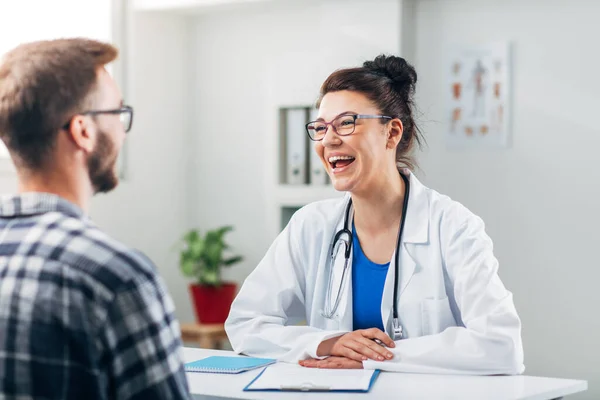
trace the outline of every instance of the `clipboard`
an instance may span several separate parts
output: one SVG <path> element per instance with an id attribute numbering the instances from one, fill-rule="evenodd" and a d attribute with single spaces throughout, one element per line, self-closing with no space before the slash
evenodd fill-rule
<path id="1" fill-rule="evenodd" d="M 253 391 L 257 391 L 276 392 L 280 391 L 289 392 L 345 392 L 364 393 L 369 392 L 380 373 L 380 370 L 341 370 L 313 369 L 297 366 L 297 368 L 304 369 L 303 377 L 295 378 L 299 375 L 291 372 L 296 366 L 290 364 L 277 363 L 263 369 L 243 390 L 248 392 Z M 262 382 L 261 378 L 265 377 L 264 373 L 272 375 L 267 378 L 267 382 Z M 342 383 L 339 375 L 347 375 Z M 278 376 L 281 377 L 281 383 L 275 383 Z M 309 375 L 313 375 L 313 379 L 306 379 Z M 281 372 L 275 371 L 273 370 L 281 370 Z"/>

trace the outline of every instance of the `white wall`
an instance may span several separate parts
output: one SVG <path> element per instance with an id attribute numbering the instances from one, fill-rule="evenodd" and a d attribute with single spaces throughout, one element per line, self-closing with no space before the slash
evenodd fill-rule
<path id="1" fill-rule="evenodd" d="M 153 260 L 168 286 L 177 308 L 177 316 L 183 320 L 192 320 L 192 312 L 186 282 L 179 273 L 177 252 L 172 250 L 174 244 L 191 224 L 189 212 L 189 196 L 191 192 L 192 172 L 189 167 L 188 100 L 188 76 L 187 25 L 182 18 L 166 15 L 139 13 L 132 19 L 130 53 L 128 57 L 128 83 L 125 91 L 128 95 L 124 101 L 133 105 L 135 112 L 132 131 L 127 136 L 126 177 L 114 192 L 96 197 L 91 210 L 91 217 L 105 230 L 128 245 L 142 250 Z"/>
<path id="2" fill-rule="evenodd" d="M 600 322 L 596 292 L 600 278 L 598 255 L 599 226 L 600 170 L 597 163 L 600 138 L 597 117 L 600 104 L 600 54 L 598 50 L 600 2 L 579 0 L 569 2 L 563 1 L 419 0 L 417 4 L 417 52 L 416 65 L 419 75 L 418 100 L 423 116 L 423 127 L 429 143 L 428 151 L 420 158 L 425 183 L 462 202 L 483 218 L 494 241 L 503 280 L 514 293 L 515 302 L 523 321 L 526 373 L 530 374 L 589 379 L 590 389 L 587 393 L 573 398 L 600 398 L 600 340 Z M 510 39 L 514 45 L 513 146 L 505 151 L 447 151 L 444 144 L 444 87 L 443 55 L 451 45 L 483 42 Z"/>
<path id="3" fill-rule="evenodd" d="M 271 220 L 278 215 L 271 200 L 277 176 L 274 156 L 277 151 L 277 107 L 315 103 L 321 82 L 336 68 L 356 65 L 383 52 L 397 52 L 400 47 L 400 2 L 395 0 L 359 1 L 328 0 L 319 2 L 284 2 L 261 6 L 242 12 L 213 13 L 196 19 L 193 33 L 195 61 L 193 68 L 196 74 L 194 85 L 197 102 L 195 106 L 195 163 L 193 169 L 197 174 L 192 210 L 196 225 L 203 230 L 225 224 L 233 224 L 236 230 L 229 235 L 233 248 L 246 257 L 245 262 L 227 271 L 227 277 L 240 281 L 256 266 L 274 238 L 272 226 L 279 226 Z"/>

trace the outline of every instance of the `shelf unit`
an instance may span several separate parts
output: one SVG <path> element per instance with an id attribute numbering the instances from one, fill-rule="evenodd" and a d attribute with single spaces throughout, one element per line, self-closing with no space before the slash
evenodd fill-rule
<path id="1" fill-rule="evenodd" d="M 304 206 L 313 202 L 325 199 L 340 197 L 342 194 L 338 192 L 330 185 L 318 187 L 312 187 L 309 185 L 278 185 L 275 190 L 275 207 L 278 212 L 277 215 L 279 219 L 278 224 L 275 229 L 279 231 L 283 229 L 289 221 L 295 212 Z"/>
<path id="2" fill-rule="evenodd" d="M 338 193 L 331 185 L 326 185 L 317 187 L 313 187 L 309 185 L 287 185 L 283 184 L 277 186 L 275 189 L 275 201 L 282 207 L 300 207 L 315 201 L 342 196 L 339 191 Z"/>
<path id="3" fill-rule="evenodd" d="M 274 152 L 276 156 L 272 161 L 273 169 L 278 172 L 274 179 L 275 183 L 267 189 L 273 199 L 269 209 L 274 209 L 273 234 L 279 233 L 287 224 L 295 212 L 302 207 L 310 203 L 321 200 L 338 197 L 344 195 L 333 188 L 319 159 L 315 157 L 313 143 L 309 139 L 305 131 L 304 125 L 315 116 L 313 112 L 314 108 L 308 101 L 303 105 L 283 106 L 275 104 L 275 111 L 271 118 L 275 117 L 276 121 L 273 125 L 276 131 L 269 134 L 277 137 L 277 145 L 267 151 Z M 288 165 L 290 156 L 289 145 L 299 150 L 301 162 L 298 166 Z M 296 171 L 296 167 L 300 167 L 300 176 L 292 176 Z M 320 170 L 323 175 L 315 174 L 314 169 Z M 290 183 L 293 179 L 294 183 Z"/>

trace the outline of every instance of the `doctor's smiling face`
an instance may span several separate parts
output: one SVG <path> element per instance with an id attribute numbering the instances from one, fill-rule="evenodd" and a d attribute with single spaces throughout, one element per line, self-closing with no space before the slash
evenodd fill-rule
<path id="1" fill-rule="evenodd" d="M 329 175 L 336 190 L 350 192 L 354 194 L 365 194 L 389 184 L 390 180 L 398 179 L 398 168 L 414 169 L 413 148 L 421 143 L 421 136 L 413 117 L 413 98 L 417 77 L 414 68 L 400 57 L 381 55 L 371 61 L 367 61 L 360 67 L 337 70 L 330 75 L 321 86 L 319 99 L 317 103 L 319 110 L 319 118 L 307 125 L 307 132 L 311 139 L 315 141 L 315 150 L 320 157 Z"/>
<path id="2" fill-rule="evenodd" d="M 396 145 L 402 134 L 402 125 L 400 121 L 389 116 L 385 116 L 364 94 L 355 91 L 343 90 L 327 93 L 321 100 L 319 110 L 319 118 L 315 124 L 309 128 L 317 132 L 312 135 L 322 139 L 315 142 L 315 150 L 320 157 L 327 171 L 336 190 L 347 191 L 355 193 L 373 189 L 381 179 L 383 185 L 384 171 L 395 170 L 395 151 Z"/>

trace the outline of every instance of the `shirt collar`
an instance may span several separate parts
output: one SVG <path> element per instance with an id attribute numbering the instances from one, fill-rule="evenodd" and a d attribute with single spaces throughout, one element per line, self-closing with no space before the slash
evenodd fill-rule
<path id="1" fill-rule="evenodd" d="M 76 205 L 54 194 L 34 192 L 29 192 L 16 195 L 0 196 L 0 218 L 20 217 L 33 216 L 51 212 L 58 212 L 76 218 L 86 218 L 82 209 Z"/>

